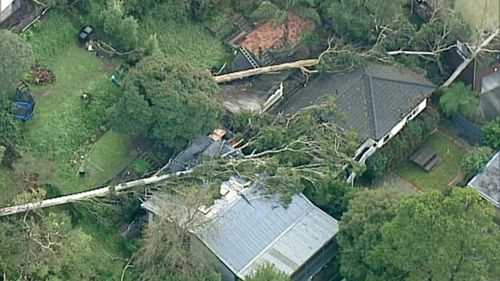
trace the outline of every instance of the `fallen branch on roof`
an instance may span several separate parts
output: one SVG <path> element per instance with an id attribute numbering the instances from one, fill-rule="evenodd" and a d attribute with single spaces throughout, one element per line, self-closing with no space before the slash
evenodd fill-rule
<path id="1" fill-rule="evenodd" d="M 442 88 L 450 86 L 454 81 L 465 69 L 485 47 L 489 45 L 498 35 L 500 31 L 498 27 L 492 34 L 491 34 L 480 44 L 478 46 L 472 53 L 471 56 L 464 60 L 457 68 L 448 79 L 448 80 L 441 85 L 440 88 Z"/>
<path id="2" fill-rule="evenodd" d="M 318 65 L 320 61 L 319 59 L 307 59 L 305 60 L 301 60 L 293 62 L 275 65 L 257 68 L 255 69 L 246 70 L 232 73 L 223 75 L 215 76 L 214 79 L 216 83 L 222 83 L 229 82 L 234 80 L 241 79 L 257 75 L 294 69 L 300 69 L 304 71 L 307 67 Z"/>
<path id="3" fill-rule="evenodd" d="M 31 210 L 44 208 L 94 198 L 99 197 L 103 197 L 113 192 L 118 192 L 137 187 L 158 183 L 179 175 L 188 174 L 192 172 L 192 169 L 175 173 L 157 176 L 157 175 L 127 182 L 112 186 L 108 186 L 96 189 L 78 193 L 44 200 L 37 202 L 22 204 L 10 207 L 0 208 L 0 217 L 25 212 Z"/>

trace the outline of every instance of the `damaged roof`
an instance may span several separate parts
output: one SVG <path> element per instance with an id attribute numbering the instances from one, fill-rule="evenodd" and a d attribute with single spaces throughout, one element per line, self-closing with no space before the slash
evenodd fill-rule
<path id="1" fill-rule="evenodd" d="M 420 103 L 435 91 L 436 86 L 426 79 L 407 69 L 398 65 L 387 65 L 370 63 L 348 74 L 323 74 L 313 80 L 305 87 L 290 97 L 278 110 L 288 114 L 294 113 L 300 109 L 309 106 L 330 95 L 334 96 L 337 107 L 346 118 L 340 125 L 344 127 L 356 131 L 361 142 L 369 138 L 379 140 L 389 133 L 391 129 L 413 110 Z"/>

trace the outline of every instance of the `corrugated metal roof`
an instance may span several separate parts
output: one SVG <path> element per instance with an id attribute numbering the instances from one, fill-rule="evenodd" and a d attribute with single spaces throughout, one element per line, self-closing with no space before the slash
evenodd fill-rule
<path id="1" fill-rule="evenodd" d="M 242 191 L 243 195 L 222 208 L 210 223 L 196 232 L 200 240 L 236 274 L 241 278 L 253 271 L 258 265 L 264 262 L 269 262 L 290 275 L 295 271 L 316 252 L 324 245 L 334 237 L 338 230 L 337 221 L 316 207 L 302 194 L 295 195 L 287 208 L 284 207 L 277 197 L 270 198 L 263 195 L 263 190 L 255 186 Z"/>
<path id="2" fill-rule="evenodd" d="M 245 268 L 239 272 L 238 276 L 246 276 L 258 269 L 260 265 L 271 263 L 279 270 L 291 275 L 308 260 L 332 238 L 334 234 L 338 232 L 338 225 L 337 221 L 317 208 L 314 208 L 293 225 L 266 250 Z"/>
<path id="3" fill-rule="evenodd" d="M 488 163 L 483 171 L 477 174 L 467 185 L 475 189 L 479 192 L 482 197 L 489 201 L 493 204 L 498 208 L 500 208 L 500 150 Z"/>

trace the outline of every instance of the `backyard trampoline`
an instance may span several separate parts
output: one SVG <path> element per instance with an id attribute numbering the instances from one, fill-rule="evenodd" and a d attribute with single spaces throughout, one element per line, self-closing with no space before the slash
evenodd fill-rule
<path id="1" fill-rule="evenodd" d="M 35 102 L 31 93 L 27 85 L 23 82 L 17 87 L 15 92 L 11 99 L 13 103 L 13 107 L 12 111 L 15 118 L 19 120 L 24 122 L 29 120 L 33 117 L 34 113 L 35 106 Z"/>

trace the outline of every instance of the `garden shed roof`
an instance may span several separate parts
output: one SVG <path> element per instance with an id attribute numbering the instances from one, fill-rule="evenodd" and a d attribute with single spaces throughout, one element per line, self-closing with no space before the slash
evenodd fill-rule
<path id="1" fill-rule="evenodd" d="M 487 164 L 484 170 L 476 175 L 470 182 L 469 180 L 468 186 L 477 190 L 482 197 L 489 201 L 493 204 L 498 208 L 500 208 L 500 150 L 495 155 Z"/>
<path id="2" fill-rule="evenodd" d="M 413 110 L 420 103 L 435 91 L 436 86 L 421 76 L 399 65 L 386 65 L 374 63 L 370 63 L 348 74 L 324 74 L 311 81 L 307 86 L 293 95 L 277 110 L 292 114 L 302 108 L 312 105 L 328 95 L 332 95 L 335 99 L 338 108 L 347 120 L 339 123 L 346 128 L 356 131 L 361 142 L 369 138 L 379 140 L 389 133 L 391 129 Z"/>

